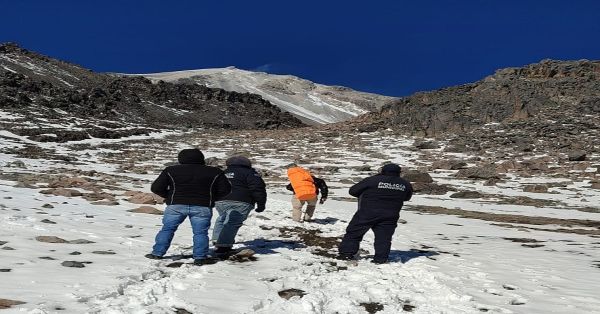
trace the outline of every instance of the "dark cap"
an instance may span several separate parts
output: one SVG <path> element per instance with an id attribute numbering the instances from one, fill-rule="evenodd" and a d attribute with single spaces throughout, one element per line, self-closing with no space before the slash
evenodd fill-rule
<path id="1" fill-rule="evenodd" d="M 184 149 L 178 153 L 178 160 L 180 164 L 205 164 L 205 161 L 203 153 L 198 149 L 193 148 L 195 149 Z"/>
<path id="2" fill-rule="evenodd" d="M 243 156 L 232 156 L 226 160 L 226 166 L 238 166 L 251 167 L 251 161 L 247 158 Z"/>
<path id="3" fill-rule="evenodd" d="M 387 164 L 382 167 L 381 172 L 383 174 L 394 174 L 399 175 L 401 171 L 401 167 L 399 165 L 392 163 L 388 164 Z"/>

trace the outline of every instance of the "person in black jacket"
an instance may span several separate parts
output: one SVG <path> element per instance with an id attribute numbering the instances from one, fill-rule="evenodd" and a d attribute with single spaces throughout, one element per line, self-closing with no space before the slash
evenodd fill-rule
<path id="1" fill-rule="evenodd" d="M 189 216 L 193 231 L 193 256 L 195 264 L 200 265 L 214 262 L 208 258 L 208 249 L 209 245 L 208 232 L 212 216 L 212 208 L 218 200 L 222 199 L 230 193 L 232 187 L 221 169 L 205 165 L 204 155 L 197 149 L 183 149 L 178 156 L 179 164 L 165 168 L 151 186 L 151 191 L 165 199 L 166 207 L 163 217 L 163 227 L 156 236 L 152 252 L 146 255 L 147 258 L 158 259 L 165 255 L 169 248 L 175 232 L 180 224 Z"/>
<path id="2" fill-rule="evenodd" d="M 374 231 L 375 239 L 374 245 L 375 253 L 372 263 L 387 263 L 391 246 L 391 240 L 397 225 L 399 214 L 404 202 L 410 200 L 413 190 L 409 182 L 400 177 L 401 167 L 395 164 L 387 164 L 382 169 L 380 174 L 364 179 L 350 188 L 349 194 L 358 198 L 358 209 L 347 227 L 346 232 L 339 247 L 339 259 L 353 259 L 357 253 L 364 234 L 370 229 Z"/>
<path id="3" fill-rule="evenodd" d="M 241 156 L 234 156 L 226 159 L 226 167 L 225 174 L 232 186 L 232 192 L 221 200 L 216 202 L 216 209 L 219 214 L 214 227 L 212 240 L 216 248 L 215 253 L 219 256 L 226 256 L 230 252 L 235 241 L 235 237 L 239 229 L 247 218 L 250 212 L 256 207 L 256 212 L 261 212 L 265 210 L 267 195 L 265 183 L 261 177 L 251 166 L 251 162 L 248 158 Z"/>
<path id="4" fill-rule="evenodd" d="M 311 175 L 315 186 L 315 193 L 316 195 L 314 199 L 304 201 L 297 198 L 291 183 L 286 186 L 286 189 L 293 192 L 294 194 L 292 197 L 292 220 L 299 222 L 310 222 L 315 211 L 318 197 L 321 192 L 321 197 L 318 204 L 323 204 L 326 200 L 328 196 L 328 187 L 326 183 L 323 179 Z M 305 203 L 307 204 L 306 209 L 303 216 L 302 208 Z"/>

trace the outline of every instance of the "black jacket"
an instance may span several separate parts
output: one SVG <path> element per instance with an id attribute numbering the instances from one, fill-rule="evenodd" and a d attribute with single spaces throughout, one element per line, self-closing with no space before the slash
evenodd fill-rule
<path id="1" fill-rule="evenodd" d="M 398 214 L 402 207 L 404 201 L 408 201 L 412 197 L 413 189 L 411 184 L 396 174 L 380 174 L 364 179 L 350 188 L 349 194 L 359 198 L 358 212 L 364 211 L 377 212 L 383 215 L 393 215 Z"/>
<path id="2" fill-rule="evenodd" d="M 209 207 L 213 207 L 215 201 L 220 200 L 229 194 L 231 190 L 231 186 L 224 174 L 220 169 L 214 167 L 206 166 L 202 154 L 198 154 L 199 150 L 183 150 L 179 155 L 179 165 L 170 166 L 164 169 L 158 177 L 152 184 L 151 189 L 152 192 L 164 198 L 167 205 L 179 204 L 186 205 L 197 205 Z"/>
<path id="3" fill-rule="evenodd" d="M 315 186 L 316 193 L 318 196 L 320 191 L 322 195 L 321 197 L 326 199 L 328 196 L 328 187 L 323 179 L 318 178 L 314 176 L 312 176 Z M 286 187 L 287 190 L 294 192 L 294 190 L 291 183 L 289 183 Z"/>
<path id="4" fill-rule="evenodd" d="M 225 171 L 225 175 L 229 180 L 232 187 L 231 193 L 222 199 L 223 200 L 239 201 L 251 204 L 256 204 L 256 208 L 260 210 L 264 209 L 267 199 L 267 195 L 265 183 L 261 177 L 253 168 L 242 165 L 229 165 Z"/>

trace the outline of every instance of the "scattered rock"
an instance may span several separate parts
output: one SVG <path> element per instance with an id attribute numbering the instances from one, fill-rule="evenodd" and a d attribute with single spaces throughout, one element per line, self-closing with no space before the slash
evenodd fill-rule
<path id="1" fill-rule="evenodd" d="M 415 142 L 415 147 L 419 149 L 437 149 L 440 147 L 439 144 L 433 141 L 422 141 L 418 142 Z"/>
<path id="2" fill-rule="evenodd" d="M 12 270 L 10 269 L 0 269 L 0 272 L 9 272 Z"/>
<path id="3" fill-rule="evenodd" d="M 360 306 L 364 307 L 367 312 L 371 314 L 374 313 L 381 311 L 385 308 L 384 307 L 382 304 L 375 302 L 372 302 L 368 303 L 359 303 Z"/>
<path id="4" fill-rule="evenodd" d="M 8 250 L 6 251 L 10 250 L 13 251 L 11 250 L 15 250 L 15 249 L 11 247 L 6 246 L 1 248 L 3 249 L 1 250 Z"/>
<path id="5" fill-rule="evenodd" d="M 540 193 L 547 193 L 548 191 L 548 186 L 541 184 L 534 184 L 532 185 L 528 185 L 523 188 L 524 193 L 525 192 Z"/>
<path id="6" fill-rule="evenodd" d="M 83 253 L 76 251 L 69 253 L 69 255 L 80 255 Z"/>
<path id="7" fill-rule="evenodd" d="M 467 167 L 467 163 L 463 161 L 459 160 L 439 160 L 441 161 L 436 161 L 432 163 L 432 168 L 435 169 L 453 170 L 457 170 L 462 169 Z"/>
<path id="8" fill-rule="evenodd" d="M 42 223 L 55 224 L 57 223 L 48 219 L 44 219 L 40 221 Z"/>
<path id="9" fill-rule="evenodd" d="M 6 163 L 5 166 L 8 167 L 12 167 L 17 168 L 26 169 L 26 166 L 24 162 L 19 160 L 17 160 L 15 161 Z"/>
<path id="10" fill-rule="evenodd" d="M 74 240 L 68 241 L 69 244 L 91 244 L 96 242 L 84 239 L 78 239 Z"/>
<path id="11" fill-rule="evenodd" d="M 100 201 L 95 201 L 90 203 L 93 205 L 99 205 L 112 206 L 119 205 L 119 202 L 114 200 L 102 200 Z"/>
<path id="12" fill-rule="evenodd" d="M 585 161 L 586 159 L 586 152 L 581 150 L 575 150 L 577 151 L 572 151 L 568 153 L 568 160 L 571 161 Z"/>
<path id="13" fill-rule="evenodd" d="M 82 194 L 82 193 L 78 191 L 73 189 L 61 188 L 52 188 L 54 189 L 49 189 L 40 191 L 40 193 L 45 194 L 51 194 L 57 196 L 74 197 L 83 195 Z"/>
<path id="14" fill-rule="evenodd" d="M 404 304 L 403 307 L 403 311 L 410 312 L 412 312 L 416 307 L 414 305 L 408 304 Z"/>
<path id="15" fill-rule="evenodd" d="M 454 175 L 459 178 L 480 179 L 484 179 L 499 178 L 494 167 L 489 166 L 487 167 L 473 167 L 460 170 Z"/>
<path id="16" fill-rule="evenodd" d="M 91 253 L 95 254 L 104 255 L 115 255 L 116 253 L 112 251 L 94 251 Z"/>
<path id="17" fill-rule="evenodd" d="M 55 260 L 55 258 L 47 256 L 42 256 L 44 257 L 39 257 L 39 259 L 46 260 Z"/>
<path id="18" fill-rule="evenodd" d="M 55 236 L 37 236 L 35 239 L 40 242 L 49 243 L 68 243 L 70 242 L 66 240 Z"/>
<path id="19" fill-rule="evenodd" d="M 12 307 L 12 306 L 25 304 L 25 302 L 13 300 L 8 299 L 4 299 L 0 298 L 0 309 L 7 309 Z"/>
<path id="20" fill-rule="evenodd" d="M 292 289 L 287 289 L 279 291 L 278 294 L 280 297 L 285 299 L 288 300 L 293 297 L 297 296 L 301 298 L 306 294 L 303 290 L 291 288 Z"/>
<path id="21" fill-rule="evenodd" d="M 4 245 L 5 244 L 9 242 L 5 241 L 0 241 L 0 246 Z"/>
<path id="22" fill-rule="evenodd" d="M 401 177 L 410 182 L 429 183 L 433 182 L 432 178 L 428 173 L 415 170 L 408 170 L 402 172 Z"/>
<path id="23" fill-rule="evenodd" d="M 46 203 L 47 204 L 42 205 L 42 208 L 46 208 L 49 209 L 54 208 L 54 206 L 50 204 Z"/>
<path id="24" fill-rule="evenodd" d="M 469 199 L 475 199 L 484 197 L 484 194 L 481 193 L 476 191 L 461 191 L 452 194 L 449 196 L 450 198 Z"/>
<path id="25" fill-rule="evenodd" d="M 229 257 L 228 260 L 238 262 L 244 262 L 255 261 L 256 259 L 255 255 L 255 251 L 254 251 L 250 249 L 244 249 L 239 252 Z"/>
<path id="26" fill-rule="evenodd" d="M 129 210 L 129 212 L 136 213 L 140 213 L 158 215 L 162 215 L 163 213 L 163 211 L 161 211 L 151 206 L 142 206 L 137 208 Z"/>
<path id="27" fill-rule="evenodd" d="M 150 193 L 138 192 L 130 197 L 127 201 L 131 203 L 138 204 L 150 204 L 152 205 L 163 202 L 163 199 L 159 196 L 152 193 Z"/>
<path id="28" fill-rule="evenodd" d="M 85 267 L 85 264 L 83 262 L 73 261 L 65 261 L 60 264 L 65 267 L 81 268 Z"/>

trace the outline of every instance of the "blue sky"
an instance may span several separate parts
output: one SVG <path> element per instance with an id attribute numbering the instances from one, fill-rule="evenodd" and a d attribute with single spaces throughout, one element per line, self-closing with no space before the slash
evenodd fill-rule
<path id="1" fill-rule="evenodd" d="M 324 84 L 349 86 L 355 89 L 396 96 L 475 81 L 493 73 L 495 69 L 537 62 L 545 58 L 562 59 L 600 59 L 600 1 L 509 0 L 419 1 L 292 1 L 280 0 L 164 1 L 0 0 L 0 42 L 13 41 L 28 49 L 78 64 L 96 71 L 142 73 L 231 66 L 280 74 L 292 74 Z"/>

